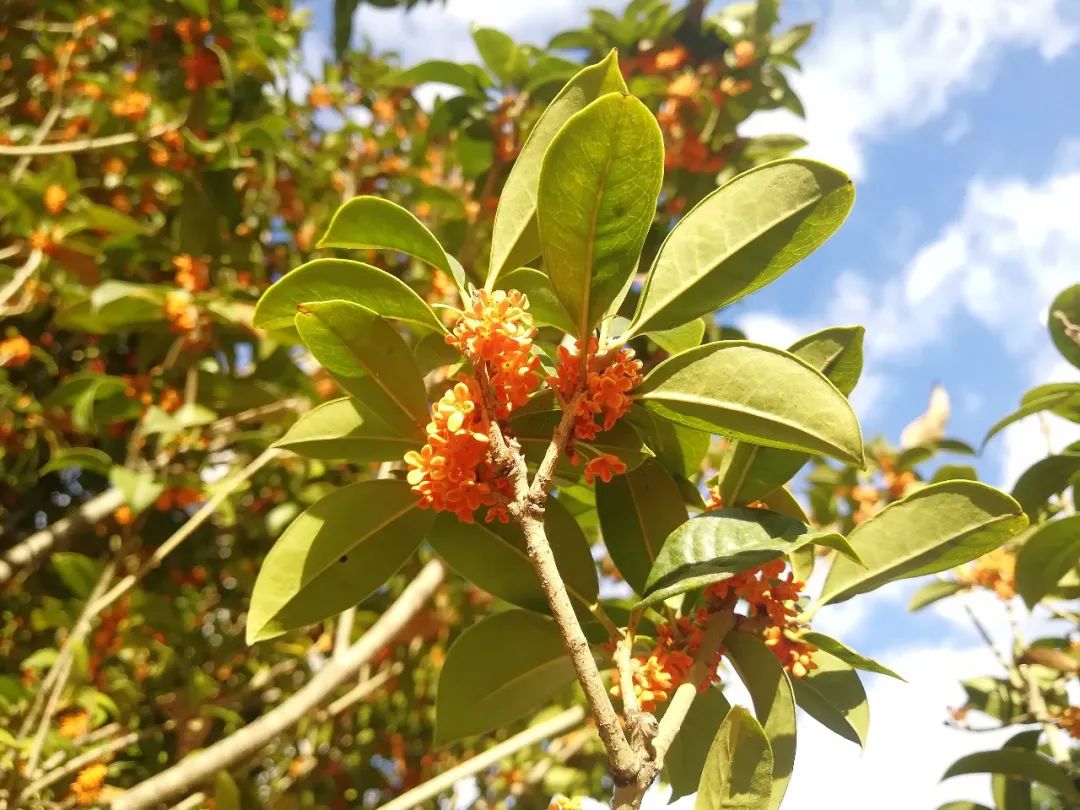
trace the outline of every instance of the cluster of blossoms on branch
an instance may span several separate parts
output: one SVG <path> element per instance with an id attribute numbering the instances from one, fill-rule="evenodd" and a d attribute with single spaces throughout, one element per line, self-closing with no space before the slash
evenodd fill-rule
<path id="1" fill-rule="evenodd" d="M 997 596 L 1004 600 L 1012 599 L 1016 594 L 1016 558 L 1014 553 L 1003 547 L 994 550 L 976 560 L 957 574 L 957 581 L 967 586 L 978 586 L 994 591 Z"/>
<path id="2" fill-rule="evenodd" d="M 490 456 L 490 420 L 507 420 L 515 409 L 523 407 L 542 382 L 540 357 L 532 349 L 537 329 L 528 310 L 528 297 L 517 290 L 478 291 L 472 295 L 445 340 L 471 363 L 471 374 L 462 374 L 432 407 L 432 417 L 426 428 L 426 443 L 420 451 L 410 451 L 404 458 L 410 469 L 407 478 L 422 508 L 453 512 L 463 522 L 474 523 L 474 511 L 487 506 L 485 521 L 508 522 L 509 483 Z M 557 371 L 547 381 L 563 408 L 575 408 L 574 436 L 583 440 L 595 439 L 599 431 L 610 430 L 631 407 L 629 393 L 639 380 L 642 365 L 626 347 L 599 357 L 596 338 L 590 339 L 584 371 L 577 348 L 560 347 Z M 625 464 L 614 455 L 602 454 L 588 461 L 583 474 L 590 485 L 598 477 L 605 481 L 626 470 Z M 572 464 L 581 463 L 571 441 L 566 449 Z"/>

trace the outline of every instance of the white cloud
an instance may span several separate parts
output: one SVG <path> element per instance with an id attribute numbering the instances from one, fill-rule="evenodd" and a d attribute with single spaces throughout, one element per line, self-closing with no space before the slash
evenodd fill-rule
<path id="1" fill-rule="evenodd" d="M 1003 53 L 1010 48 L 1036 49 L 1044 60 L 1055 59 L 1077 42 L 1080 32 L 1075 15 L 1066 12 L 1067 0 L 977 0 L 892 0 L 868 3 L 863 0 L 823 0 L 813 5 L 807 17 L 822 20 L 804 55 L 805 73 L 791 81 L 809 113 L 805 123 L 783 111 L 755 117 L 749 123 L 755 133 L 793 130 L 810 140 L 808 153 L 824 158 L 859 176 L 865 172 L 863 151 L 867 143 L 906 128 L 917 127 L 944 114 L 958 94 L 983 87 Z"/>
<path id="2" fill-rule="evenodd" d="M 813 327 L 805 330 L 801 321 L 770 312 L 747 312 L 739 315 L 735 320 L 736 327 L 746 334 L 748 339 L 785 349 L 800 338 L 814 331 Z"/>

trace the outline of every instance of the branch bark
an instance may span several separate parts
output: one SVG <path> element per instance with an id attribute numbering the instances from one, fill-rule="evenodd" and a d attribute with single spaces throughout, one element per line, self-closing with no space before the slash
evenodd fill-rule
<path id="1" fill-rule="evenodd" d="M 0 560 L 0 585 L 11 579 L 18 569 L 29 565 L 60 547 L 70 539 L 77 531 L 92 525 L 103 519 L 124 503 L 124 497 L 119 489 L 113 488 L 104 492 L 85 502 L 72 514 L 55 522 L 48 527 L 31 535 L 7 551 Z"/>
<path id="2" fill-rule="evenodd" d="M 254 755 L 278 735 L 297 723 L 325 701 L 334 690 L 351 677 L 401 631 L 432 595 L 445 576 L 445 568 L 440 561 L 430 561 L 377 622 L 341 658 L 333 659 L 302 688 L 286 701 L 239 731 L 207 748 L 193 754 L 164 771 L 137 785 L 117 798 L 111 805 L 115 810 L 143 810 L 198 787 L 220 770 L 227 769 Z"/>

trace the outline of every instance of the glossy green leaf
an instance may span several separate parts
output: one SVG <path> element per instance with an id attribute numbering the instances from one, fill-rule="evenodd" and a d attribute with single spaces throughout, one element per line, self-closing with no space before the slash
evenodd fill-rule
<path id="1" fill-rule="evenodd" d="M 949 802 L 941 806 L 936 810 L 993 810 L 987 806 L 973 802 L 965 801 L 957 801 L 953 802 Z"/>
<path id="2" fill-rule="evenodd" d="M 1034 810 L 1033 791 L 1035 787 L 1031 782 L 1013 778 L 1005 774 L 996 773 L 991 776 L 991 788 L 995 806 L 1000 810 Z M 1015 734 L 1003 744 L 1002 748 L 1018 748 L 1034 752 L 1038 749 L 1042 733 L 1041 729 L 1035 728 Z"/>
<path id="3" fill-rule="evenodd" d="M 1060 292 L 1051 304 L 1048 311 L 1048 329 L 1055 345 L 1064 357 L 1076 367 L 1080 369 L 1080 343 L 1074 333 L 1070 336 L 1066 321 L 1073 326 L 1080 325 L 1080 284 L 1076 284 Z"/>
<path id="4" fill-rule="evenodd" d="M 808 454 L 755 445 L 745 442 L 733 442 L 728 449 L 718 477 L 718 491 L 726 504 L 739 505 L 763 499 L 789 481 L 810 458 Z M 789 347 L 788 351 L 822 373 L 846 396 L 850 395 L 860 376 L 863 362 L 862 345 L 865 331 L 863 327 L 833 327 L 803 338 Z"/>
<path id="5" fill-rule="evenodd" d="M 239 788 L 227 770 L 221 770 L 216 774 L 214 782 L 214 810 L 242 810 L 242 802 Z"/>
<path id="6" fill-rule="evenodd" d="M 756 715 L 769 741 L 773 756 L 772 789 L 767 807 L 772 810 L 780 807 L 792 775 L 796 750 L 796 705 L 791 681 L 773 652 L 757 637 L 743 632 L 732 632 L 725 637 L 724 642 L 727 657 L 750 693 Z"/>
<path id="7" fill-rule="evenodd" d="M 693 703 L 673 741 L 665 758 L 666 777 L 672 788 L 671 801 L 695 792 L 706 764 L 710 748 L 721 725 L 732 708 L 720 688 L 710 688 L 695 695 Z"/>
<path id="8" fill-rule="evenodd" d="M 668 330 L 651 333 L 650 337 L 658 346 L 669 354 L 677 354 L 691 349 L 700 345 L 705 332 L 705 322 L 699 318 L 690 321 L 680 326 Z"/>
<path id="9" fill-rule="evenodd" d="M 323 301 L 304 304 L 296 319 L 297 328 L 305 344 L 322 366 L 339 380 L 344 387 L 387 424 L 404 436 L 419 435 L 429 418 L 427 396 L 421 372 L 409 348 L 397 331 L 384 319 L 365 307 L 342 301 Z M 359 390 L 353 386 L 354 381 L 361 384 Z"/>
<path id="10" fill-rule="evenodd" d="M 355 400 L 345 397 L 326 402 L 300 417 L 274 445 L 313 459 L 326 460 L 342 459 L 357 463 L 399 460 L 410 450 L 417 450 L 422 443 L 420 439 L 403 437 L 381 422 L 365 415 Z"/>
<path id="11" fill-rule="evenodd" d="M 101 449 L 92 447 L 71 447 L 58 449 L 53 452 L 45 465 L 38 471 L 39 475 L 44 475 L 50 472 L 74 468 L 107 476 L 113 463 L 111 457 Z"/>
<path id="12" fill-rule="evenodd" d="M 113 466 L 109 473 L 109 482 L 123 493 L 126 505 L 137 515 L 144 511 L 152 505 L 165 488 L 164 483 L 156 479 L 154 473 L 147 471 L 136 471 L 120 466 Z"/>
<path id="13" fill-rule="evenodd" d="M 495 522 L 466 524 L 449 512 L 438 516 L 428 538 L 435 551 L 458 573 L 489 593 L 519 607 L 540 612 L 548 611 L 548 603 L 526 550 L 525 538 L 519 525 Z M 598 597 L 598 577 L 587 540 L 578 524 L 557 499 L 549 499 L 545 512 L 544 523 L 548 540 L 569 594 L 579 611 L 586 613 Z"/>
<path id="14" fill-rule="evenodd" d="M 455 86 L 460 88 L 470 95 L 482 97 L 491 83 L 486 73 L 476 65 L 435 59 L 419 63 L 388 78 L 386 83 L 395 86 L 410 87 L 431 82 Z"/>
<path id="15" fill-rule="evenodd" d="M 767 446 L 828 454 L 860 468 L 864 464 L 861 432 L 854 412 L 844 395 L 816 369 L 785 351 L 745 341 L 725 341 L 705 345 L 668 359 L 652 370 L 635 390 L 634 397 L 656 415 L 691 428 L 713 432 Z"/>
<path id="16" fill-rule="evenodd" d="M 650 460 L 623 475 L 616 476 L 608 483 L 599 482 L 596 486 L 596 504 L 605 545 L 624 580 L 638 593 L 643 593 L 649 572 L 667 537 L 687 520 L 687 510 L 678 486 L 664 467 L 655 460 Z"/>
<path id="17" fill-rule="evenodd" d="M 364 263 L 342 259 L 317 259 L 300 266 L 285 275 L 267 289 L 256 306 L 253 322 L 256 327 L 268 329 L 292 329 L 299 307 L 308 302 L 337 300 L 362 305 L 383 317 L 399 320 L 411 327 L 445 334 L 446 330 L 430 307 L 406 284 L 388 272 Z"/>
<path id="18" fill-rule="evenodd" d="M 490 28 L 474 27 L 471 32 L 473 40 L 484 63 L 494 76 L 500 79 L 505 85 L 512 82 L 518 71 L 519 49 L 513 39 L 500 31 Z"/>
<path id="19" fill-rule="evenodd" d="M 969 444 L 956 439 L 945 438 L 904 449 L 896 458 L 896 468 L 902 470 L 909 470 L 920 464 L 933 458 L 937 453 L 946 452 L 967 455 L 975 455 L 976 451 Z"/>
<path id="20" fill-rule="evenodd" d="M 890 505 L 853 530 L 847 538 L 864 563 L 864 568 L 838 557 L 828 572 L 820 604 L 842 601 L 854 595 L 867 592 L 893 581 L 944 571 L 975 559 L 999 546 L 1027 525 L 1027 518 L 1012 498 L 985 484 L 969 481 L 952 481 L 929 485 Z"/>
<path id="21" fill-rule="evenodd" d="M 705 766 L 702 772 L 694 805 L 696 810 L 768 810 L 772 788 L 773 756 L 767 737 L 760 724 L 748 710 L 740 706 L 733 706 L 721 726 L 709 750 Z"/>
<path id="22" fill-rule="evenodd" d="M 926 584 L 913 594 L 908 604 L 909 611 L 914 612 L 943 599 L 953 595 L 968 588 L 968 586 L 952 580 L 936 580 Z"/>
<path id="23" fill-rule="evenodd" d="M 1036 462 L 1021 475 L 1013 488 L 1012 495 L 1031 519 L 1036 519 L 1050 497 L 1065 490 L 1076 476 L 1080 475 L 1080 453 L 1071 453 L 1067 452 L 1060 455 L 1051 455 Z"/>
<path id="24" fill-rule="evenodd" d="M 601 62 L 585 67 L 568 81 L 548 106 L 531 130 L 503 186 L 493 228 L 487 288 L 493 289 L 498 278 L 502 273 L 531 262 L 541 254 L 539 235 L 536 218 L 538 180 L 544 155 L 552 140 L 569 118 L 594 100 L 609 92 L 626 92 L 626 87 L 618 67 L 617 53 L 613 50 Z"/>
<path id="25" fill-rule="evenodd" d="M 965 480 L 978 481 L 978 474 L 974 467 L 970 465 L 962 465 L 946 464 L 937 469 L 931 479 L 930 483 L 938 483 L 943 481 L 958 480 Z"/>
<path id="26" fill-rule="evenodd" d="M 865 690 L 855 670 L 835 657 L 820 650 L 813 657 L 817 667 L 808 677 L 792 680 L 797 705 L 813 718 L 838 735 L 865 748 L 869 725 L 869 710 Z"/>
<path id="27" fill-rule="evenodd" d="M 983 440 L 983 447 L 993 437 L 1006 427 L 1025 417 L 1044 411 L 1072 413 L 1080 408 L 1080 383 L 1063 383 L 1037 387 L 1028 392 L 1023 399 L 1020 407 L 990 428 Z"/>
<path id="28" fill-rule="evenodd" d="M 1080 561 L 1080 515 L 1072 515 L 1047 522 L 1033 528 L 1016 555 L 1016 590 L 1023 598 L 1028 607 L 1032 607 L 1053 590 L 1061 579 Z"/>
<path id="29" fill-rule="evenodd" d="M 634 96 L 610 92 L 571 117 L 552 140 L 544 156 L 538 183 L 537 218 L 544 265 L 556 294 L 568 313 L 579 338 L 587 335 L 623 289 L 637 266 L 644 240 L 652 222 L 663 173 L 663 139 L 654 115 Z"/>
<path id="30" fill-rule="evenodd" d="M 800 158 L 790 158 L 759 166 L 738 176 L 703 199 L 671 230 L 650 269 L 629 334 L 667 330 L 727 305 L 773 281 L 820 246 L 844 221 L 854 201 L 854 186 L 844 173 L 823 164 Z"/>
<path id="31" fill-rule="evenodd" d="M 841 642 L 824 634 L 812 631 L 802 633 L 802 638 L 816 647 L 832 655 L 855 669 L 872 672 L 889 676 L 904 681 L 905 679 L 889 668 L 872 659 L 858 653 L 845 645 Z"/>
<path id="32" fill-rule="evenodd" d="M 672 532 L 665 541 L 649 573 L 644 592 L 648 603 L 660 601 L 681 593 L 701 588 L 745 570 L 782 557 L 812 543 L 849 550 L 842 535 L 813 531 L 800 521 L 768 510 L 739 507 L 728 507 L 711 511 L 687 521 Z"/>
<path id="33" fill-rule="evenodd" d="M 436 704 L 436 724 L 435 743 L 439 745 L 506 726 L 520 719 L 539 707 L 574 680 L 574 670 L 559 632 L 551 619 L 529 611 L 511 610 L 485 618 L 465 631 L 451 647 L 439 676 Z"/>
<path id="34" fill-rule="evenodd" d="M 666 468 L 689 478 L 695 478 L 701 471 L 702 462 L 711 445 L 711 437 L 709 433 L 673 423 L 654 415 L 639 404 L 634 403 L 626 419 L 629 423 L 633 424 L 647 445 Z"/>
<path id="35" fill-rule="evenodd" d="M 49 557 L 49 563 L 61 580 L 75 596 L 81 599 L 86 599 L 99 579 L 103 568 L 102 564 L 82 554 L 65 551 L 52 553 Z"/>
<path id="36" fill-rule="evenodd" d="M 252 595 L 246 634 L 249 645 L 322 620 L 357 604 L 379 588 L 405 563 L 426 536 L 434 520 L 434 512 L 418 509 L 416 496 L 403 480 L 369 480 L 341 487 L 312 505 L 294 520 L 270 550 L 259 571 Z"/>
<path id="37" fill-rule="evenodd" d="M 1080 802 L 1080 795 L 1067 772 L 1051 760 L 1036 752 L 1017 748 L 1003 748 L 998 750 L 978 752 L 962 757 L 949 767 L 942 778 L 946 779 L 961 775 L 981 773 L 1002 774 L 1018 779 L 1044 784 L 1058 792 L 1070 802 Z"/>
<path id="38" fill-rule="evenodd" d="M 388 250 L 405 254 L 424 262 L 455 277 L 461 287 L 465 279 L 459 277 L 458 269 L 433 234 L 410 212 L 389 200 L 372 196 L 360 196 L 347 201 L 337 209 L 326 232 L 317 244 L 319 248 L 373 249 Z"/>
<path id="39" fill-rule="evenodd" d="M 527 295 L 529 302 L 529 310 L 538 325 L 553 326 L 566 332 L 573 332 L 574 326 L 564 307 L 555 294 L 548 276 L 535 269 L 524 267 L 499 275 L 494 288 L 507 290 L 515 289 Z"/>

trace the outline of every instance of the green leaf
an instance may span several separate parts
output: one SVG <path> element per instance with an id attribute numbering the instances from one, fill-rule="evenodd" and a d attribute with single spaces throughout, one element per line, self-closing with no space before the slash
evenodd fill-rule
<path id="1" fill-rule="evenodd" d="M 975 559 L 999 546 L 1026 526 L 1028 520 L 1012 498 L 982 483 L 969 481 L 952 481 L 929 485 L 890 505 L 854 529 L 849 536 L 849 542 L 865 563 L 861 568 L 837 557 L 829 571 L 820 600 L 821 604 L 842 601 L 854 595 L 867 592 L 893 581 L 944 571 Z"/>
<path id="2" fill-rule="evenodd" d="M 569 333 L 574 332 L 574 326 L 564 307 L 555 294 L 549 278 L 543 273 L 532 268 L 522 267 L 500 275 L 494 285 L 496 289 L 509 290 L 517 290 L 525 294 L 529 301 L 529 311 L 538 325 L 548 325 Z"/>
<path id="3" fill-rule="evenodd" d="M 227 770 L 221 770 L 216 774 L 214 782 L 214 810 L 242 810 L 241 794 L 237 785 Z"/>
<path id="4" fill-rule="evenodd" d="M 420 435 L 422 427 L 429 419 L 427 396 L 421 372 L 408 346 L 394 328 L 384 319 L 365 307 L 342 301 L 305 303 L 296 317 L 296 326 L 305 344 L 322 366 L 369 409 L 403 436 Z"/>
<path id="5" fill-rule="evenodd" d="M 811 531 L 800 521 L 768 510 L 739 507 L 728 507 L 710 511 L 687 521 L 672 532 L 665 541 L 650 571 L 644 591 L 647 603 L 653 603 L 727 578 L 740 572 L 790 554 L 803 546 L 813 543 L 846 549 L 846 542 L 839 534 Z"/>
<path id="6" fill-rule="evenodd" d="M 792 775 L 796 749 L 796 705 L 791 681 L 776 657 L 758 637 L 742 632 L 731 632 L 724 639 L 726 654 L 751 696 L 756 714 L 769 741 L 773 756 L 772 787 L 767 810 L 775 810 L 780 807 Z"/>
<path id="7" fill-rule="evenodd" d="M 958 480 L 965 480 L 978 481 L 978 474 L 974 467 L 970 465 L 961 465 L 947 464 L 941 466 L 935 471 L 930 483 L 938 483 L 943 481 Z"/>
<path id="8" fill-rule="evenodd" d="M 769 809 L 772 787 L 773 755 L 765 733 L 756 719 L 743 707 L 735 706 L 730 709 L 709 750 L 705 767 L 702 772 L 694 806 L 695 810 L 764 810 Z"/>
<path id="9" fill-rule="evenodd" d="M 527 552 L 522 530 L 517 523 L 503 524 L 498 522 L 466 524 L 450 513 L 442 513 L 435 521 L 428 538 L 435 551 L 458 573 L 484 590 L 516 606 L 538 612 L 548 612 L 548 603 Z M 587 540 L 578 524 L 557 499 L 551 498 L 545 509 L 544 523 L 548 540 L 569 594 L 579 611 L 588 614 L 588 608 L 598 599 L 598 577 Z"/>
<path id="10" fill-rule="evenodd" d="M 908 605 L 909 611 L 914 612 L 943 599 L 965 590 L 969 587 L 959 582 L 948 580 L 935 580 L 925 585 L 913 594 Z"/>
<path id="11" fill-rule="evenodd" d="M 453 276 L 461 290 L 466 286 L 460 266 L 449 257 L 435 236 L 410 212 L 395 203 L 379 197 L 361 196 L 347 201 L 337 209 L 326 232 L 317 244 L 317 248 L 373 249 L 393 251 L 411 256 Z"/>
<path id="12" fill-rule="evenodd" d="M 49 558 L 50 563 L 59 577 L 75 596 L 81 599 L 87 598 L 102 573 L 102 564 L 82 554 L 71 552 L 55 552 Z"/>
<path id="13" fill-rule="evenodd" d="M 993 774 L 991 778 L 991 789 L 996 807 L 1000 810 L 1033 810 L 1033 783 L 1016 779 L 1004 774 Z M 1035 728 L 1014 735 L 1002 745 L 1002 748 L 1018 748 L 1030 751 L 1038 750 L 1042 729 Z"/>
<path id="14" fill-rule="evenodd" d="M 113 464 L 111 457 L 101 449 L 90 447 L 70 447 L 59 449 L 53 452 L 48 461 L 38 472 L 40 476 L 50 472 L 74 468 L 96 473 L 107 477 Z"/>
<path id="15" fill-rule="evenodd" d="M 668 750 L 665 760 L 667 780 L 672 788 L 671 801 L 695 792 L 706 765 L 709 751 L 719 729 L 731 708 L 721 689 L 709 688 L 695 696 L 692 705 Z"/>
<path id="16" fill-rule="evenodd" d="M 812 717 L 834 733 L 865 748 L 869 724 L 869 710 L 864 688 L 856 672 L 850 666 L 820 649 L 813 657 L 817 668 L 807 677 L 792 681 L 797 704 Z"/>
<path id="17" fill-rule="evenodd" d="M 627 336 L 669 329 L 730 304 L 773 281 L 820 246 L 840 226 L 854 203 L 854 186 L 844 173 L 823 164 L 796 157 L 762 165 L 738 176 L 703 199 L 680 220 L 666 238 L 648 274 L 635 316 Z"/>
<path id="18" fill-rule="evenodd" d="M 551 279 L 553 289 L 575 325 L 575 336 L 585 338 L 626 285 L 637 265 L 646 234 L 650 228 L 663 175 L 663 139 L 655 118 L 644 104 L 632 96 L 610 92 L 571 117 L 552 140 L 544 156 L 538 184 L 537 220 L 545 269 Z"/>
<path id="19" fill-rule="evenodd" d="M 1053 342 L 1063 356 L 1076 367 L 1080 369 L 1080 341 L 1074 336 L 1068 334 L 1065 321 L 1073 325 L 1080 325 L 1080 283 L 1061 291 L 1051 304 L 1048 311 L 1048 328 Z"/>
<path id="20" fill-rule="evenodd" d="M 1035 526 L 1016 555 L 1016 589 L 1030 609 L 1055 588 L 1058 583 L 1080 560 L 1080 515 L 1072 515 Z"/>
<path id="21" fill-rule="evenodd" d="M 785 351 L 745 341 L 724 341 L 705 345 L 667 359 L 651 371 L 634 392 L 635 397 L 658 416 L 695 429 L 717 433 L 767 446 L 827 454 L 858 467 L 864 466 L 862 439 L 856 416 L 844 395 L 816 369 Z"/>
<path id="22" fill-rule="evenodd" d="M 495 29 L 478 27 L 472 27 L 472 37 L 478 51 L 484 63 L 493 75 L 500 79 L 505 84 L 512 84 L 518 71 L 519 51 L 518 46 L 509 36 Z"/>
<path id="23" fill-rule="evenodd" d="M 594 100 L 611 91 L 626 92 L 626 87 L 618 67 L 617 53 L 613 50 L 599 63 L 585 67 L 564 86 L 544 111 L 530 132 L 504 184 L 493 227 L 487 289 L 493 289 L 500 273 L 532 262 L 541 252 L 536 217 L 538 180 L 544 155 L 551 141 L 570 117 Z"/>
<path id="24" fill-rule="evenodd" d="M 120 466 L 114 466 L 109 473 L 109 479 L 111 484 L 121 490 L 124 496 L 126 505 L 137 515 L 144 511 L 155 502 L 158 497 L 164 490 L 164 484 L 156 480 L 154 474 L 148 471 L 136 471 Z"/>
<path id="25" fill-rule="evenodd" d="M 729 446 L 718 477 L 718 491 L 726 504 L 741 505 L 763 499 L 789 481 L 810 458 L 807 454 L 773 448 L 768 448 L 744 442 L 734 442 Z M 847 397 L 854 388 L 862 370 L 862 344 L 865 331 L 863 327 L 833 327 L 800 339 L 787 350 L 822 373 Z"/>
<path id="26" fill-rule="evenodd" d="M 1080 408 L 1080 383 L 1063 383 L 1041 386 L 1031 390 L 1025 395 L 1019 408 L 992 426 L 983 439 L 983 447 L 994 436 L 1006 427 L 1023 418 L 1047 410 L 1057 413 L 1061 412 L 1070 413 Z"/>
<path id="27" fill-rule="evenodd" d="M 690 321 L 680 326 L 660 332 L 654 332 L 650 336 L 657 345 L 669 354 L 677 354 L 699 346 L 705 333 L 705 322 L 699 318 Z"/>
<path id="28" fill-rule="evenodd" d="M 696 478 L 701 472 L 702 461 L 709 449 L 711 442 L 711 437 L 709 433 L 696 430 L 657 417 L 640 405 L 634 404 L 626 418 L 627 422 L 633 425 L 664 467 L 692 479 Z"/>
<path id="29" fill-rule="evenodd" d="M 551 619 L 528 611 L 512 610 L 492 615 L 467 629 L 450 648 L 440 674 L 436 702 L 436 721 L 435 744 L 439 745 L 504 727 L 522 718 L 575 680 L 574 670 L 559 632 Z"/>
<path id="30" fill-rule="evenodd" d="M 267 554 L 256 580 L 247 621 L 247 643 L 255 643 L 319 621 L 357 604 L 383 585 L 409 558 L 427 534 L 436 515 L 418 508 L 416 496 L 405 482 L 393 480 L 371 480 L 348 485 L 329 494 L 298 515 Z"/>
<path id="31" fill-rule="evenodd" d="M 611 430 L 598 433 L 595 439 L 587 440 L 575 439 L 574 446 L 586 460 L 602 454 L 615 455 L 627 465 L 628 470 L 634 469 L 652 455 L 632 426 L 618 421 Z M 514 435 L 520 443 L 527 461 L 531 464 L 540 462 L 550 445 L 552 435 L 562 416 L 562 411 L 538 411 L 519 413 L 512 418 L 511 423 Z M 576 481 L 582 469 L 573 467 L 564 457 L 559 463 L 557 475 Z"/>
<path id="32" fill-rule="evenodd" d="M 1055 790 L 1071 802 L 1080 802 L 1080 795 L 1067 772 L 1055 763 L 1037 752 L 1016 748 L 1003 748 L 998 750 L 978 752 L 962 757 L 949 767 L 942 778 L 943 780 L 956 776 L 981 773 L 1001 774 L 1022 780 L 1041 783 Z"/>
<path id="33" fill-rule="evenodd" d="M 399 320 L 411 327 L 445 334 L 446 330 L 430 307 L 406 284 L 388 272 L 364 263 L 341 259 L 318 259 L 302 265 L 288 273 L 268 288 L 257 304 L 253 320 L 254 327 L 268 329 L 292 329 L 299 307 L 308 302 L 337 300 L 362 305 L 384 317 Z"/>
<path id="34" fill-rule="evenodd" d="M 902 681 L 906 680 L 891 669 L 875 661 L 856 652 L 839 641 L 824 634 L 811 631 L 802 634 L 802 638 L 816 647 L 832 655 L 856 669 L 886 675 Z"/>
<path id="35" fill-rule="evenodd" d="M 896 468 L 902 470 L 909 470 L 933 457 L 940 452 L 947 452 L 968 455 L 976 455 L 974 448 L 962 441 L 956 439 L 944 438 L 939 440 L 930 442 L 905 449 L 896 458 Z"/>
<path id="36" fill-rule="evenodd" d="M 687 519 L 687 510 L 678 486 L 664 467 L 655 460 L 648 460 L 635 469 L 614 478 L 608 483 L 599 482 L 596 486 L 596 504 L 605 545 L 624 580 L 638 593 L 642 593 L 651 568 L 666 538 Z"/>
<path id="37" fill-rule="evenodd" d="M 1067 452 L 1060 455 L 1051 455 L 1036 462 L 1021 475 L 1013 488 L 1012 495 L 1031 519 L 1035 519 L 1051 496 L 1063 492 L 1069 485 L 1071 480 L 1080 473 L 1080 453 L 1071 453 Z"/>
<path id="38" fill-rule="evenodd" d="M 965 801 L 953 801 L 940 806 L 937 810 L 993 810 L 987 806 L 973 802 Z"/>
<path id="39" fill-rule="evenodd" d="M 487 75 L 482 69 L 475 65 L 444 60 L 429 60 L 392 75 L 386 80 L 387 84 L 395 86 L 415 86 L 430 82 L 449 84 L 463 89 L 466 93 L 474 96 L 483 97 L 491 82 Z"/>
<path id="40" fill-rule="evenodd" d="M 408 451 L 419 449 L 421 442 L 417 438 L 404 438 L 384 424 L 364 414 L 361 407 L 351 398 L 345 397 L 326 402 L 300 417 L 274 445 L 313 459 L 326 460 L 344 459 L 356 463 L 362 463 L 400 460 Z"/>

